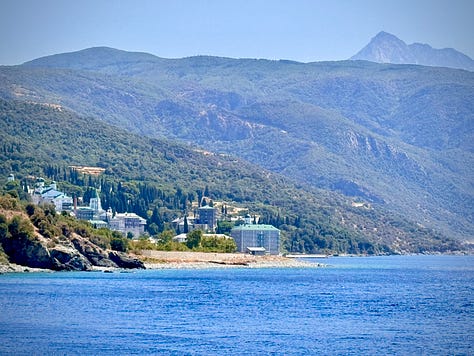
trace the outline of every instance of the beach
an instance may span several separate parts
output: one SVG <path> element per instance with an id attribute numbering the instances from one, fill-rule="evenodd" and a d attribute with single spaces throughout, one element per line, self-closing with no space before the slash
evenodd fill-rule
<path id="1" fill-rule="evenodd" d="M 273 255 L 257 256 L 239 253 L 214 253 L 192 252 L 142 250 L 140 254 L 136 256 L 144 262 L 147 269 L 188 269 L 211 268 L 230 268 L 234 267 L 245 268 L 308 268 L 321 267 L 324 265 L 317 263 L 310 263 L 296 259 Z"/>
<path id="2" fill-rule="evenodd" d="M 312 268 L 323 267 L 326 265 L 319 263 L 310 263 L 297 258 L 290 258 L 274 255 L 256 256 L 248 254 L 238 253 L 216 253 L 194 252 L 168 251 L 144 250 L 130 255 L 144 262 L 146 269 L 199 269 L 222 268 Z M 52 270 L 29 267 L 10 263 L 8 264 L 0 264 L 0 273 L 42 272 L 52 272 Z M 93 266 L 91 271 L 105 271 L 110 272 L 121 269 L 111 267 Z"/>

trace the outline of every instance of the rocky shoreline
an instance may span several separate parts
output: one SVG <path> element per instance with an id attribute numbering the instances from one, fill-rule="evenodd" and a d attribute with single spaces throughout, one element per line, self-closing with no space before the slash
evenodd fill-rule
<path id="1" fill-rule="evenodd" d="M 10 263 L 6 264 L 0 264 L 0 274 L 11 273 L 19 273 L 38 272 L 52 272 L 54 271 L 50 269 L 36 268 Z"/>
<path id="2" fill-rule="evenodd" d="M 230 253 L 212 253 L 190 252 L 164 251 L 156 251 L 144 250 L 138 254 L 131 256 L 131 260 L 138 260 L 142 262 L 145 269 L 155 270 L 162 269 L 211 269 L 234 268 L 313 268 L 324 267 L 325 265 L 318 263 L 311 263 L 281 256 L 254 256 L 246 254 Z M 0 264 L 0 274 L 7 273 L 48 272 L 55 272 L 51 269 L 35 268 L 9 263 L 11 264 Z M 126 269 L 108 266 L 94 266 L 88 271 L 112 272 L 125 270 Z M 126 270 L 134 270 L 127 268 Z"/>

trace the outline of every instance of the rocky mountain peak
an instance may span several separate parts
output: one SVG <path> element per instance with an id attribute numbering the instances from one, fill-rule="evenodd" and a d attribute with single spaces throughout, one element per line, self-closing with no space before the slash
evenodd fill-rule
<path id="1" fill-rule="evenodd" d="M 455 68 L 474 71 L 474 61 L 466 55 L 452 48 L 436 49 L 427 44 L 418 43 L 408 44 L 394 35 L 383 31 L 381 31 L 363 48 L 355 55 L 350 58 L 352 60 L 365 60 L 380 63 L 409 64 L 414 64 Z"/>

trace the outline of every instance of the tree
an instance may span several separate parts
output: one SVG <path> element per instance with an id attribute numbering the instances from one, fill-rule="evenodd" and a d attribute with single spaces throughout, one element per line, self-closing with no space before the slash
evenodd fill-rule
<path id="1" fill-rule="evenodd" d="M 128 239 L 120 237 L 113 237 L 110 242 L 111 248 L 113 250 L 123 252 L 127 252 L 128 248 Z"/>
<path id="2" fill-rule="evenodd" d="M 186 235 L 189 231 L 188 222 L 187 214 L 185 214 L 184 219 L 184 226 L 183 231 Z"/>
<path id="3" fill-rule="evenodd" d="M 232 229 L 233 225 L 233 223 L 228 221 L 218 221 L 217 224 L 217 228 L 216 233 L 221 234 L 225 234 L 229 235 Z"/>
<path id="4" fill-rule="evenodd" d="M 203 194 L 202 190 L 199 189 L 195 192 L 197 192 L 198 203 L 198 207 L 201 207 L 202 197 L 203 199 Z"/>
<path id="5" fill-rule="evenodd" d="M 164 223 L 158 207 L 159 206 L 156 206 L 154 207 L 152 215 L 150 219 L 150 223 L 151 223 L 148 230 L 149 230 L 150 234 L 154 235 L 150 230 L 152 224 L 156 224 L 157 228 L 158 226 L 158 232 L 156 233 L 162 232 L 164 229 Z"/>
<path id="6" fill-rule="evenodd" d="M 171 241 L 174 235 L 173 231 L 171 230 L 166 230 L 159 234 L 158 239 L 159 243 L 164 244 L 165 244 Z"/>
<path id="7" fill-rule="evenodd" d="M 187 234 L 186 245 L 187 247 L 191 249 L 199 247 L 201 243 L 202 237 L 203 234 L 201 230 L 193 230 L 193 231 Z"/>
<path id="8" fill-rule="evenodd" d="M 151 235 L 153 236 L 158 234 L 160 232 L 159 229 L 158 225 L 155 223 L 151 223 L 148 227 L 147 229 L 150 234 Z"/>
<path id="9" fill-rule="evenodd" d="M 21 216 L 17 215 L 12 218 L 9 224 L 8 228 L 10 236 L 15 239 L 22 240 L 26 239 L 30 240 L 34 239 L 34 230 L 29 220 L 23 219 Z"/>
<path id="10" fill-rule="evenodd" d="M 8 228 L 8 222 L 5 216 L 1 214 L 0 215 L 0 244 L 2 239 L 7 238 L 9 233 Z"/>
<path id="11" fill-rule="evenodd" d="M 26 212 L 30 217 L 34 215 L 36 210 L 36 206 L 34 204 L 30 203 L 28 204 L 27 204 L 25 208 Z"/>

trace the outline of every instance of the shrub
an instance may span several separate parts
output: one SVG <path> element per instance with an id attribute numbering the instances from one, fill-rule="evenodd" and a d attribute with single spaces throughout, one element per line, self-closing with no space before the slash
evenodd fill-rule
<path id="1" fill-rule="evenodd" d="M 110 242 L 111 249 L 117 251 L 122 252 L 126 252 L 128 251 L 129 243 L 128 239 L 120 237 L 113 237 Z"/>
<path id="2" fill-rule="evenodd" d="M 21 211 L 22 209 L 18 199 L 15 198 L 10 195 L 4 195 L 0 196 L 0 208 L 2 208 L 6 210 Z"/>
<path id="3" fill-rule="evenodd" d="M 0 265 L 4 265 L 9 263 L 9 259 L 7 254 L 4 252 L 3 247 L 0 243 Z"/>
<path id="4" fill-rule="evenodd" d="M 138 240 L 128 240 L 129 242 L 129 246 L 133 251 L 137 252 L 143 250 L 152 250 L 156 249 L 156 245 L 147 238 L 143 237 Z"/>
<path id="5" fill-rule="evenodd" d="M 30 221 L 24 219 L 20 216 L 14 216 L 8 225 L 8 230 L 11 238 L 15 239 L 24 240 L 22 239 L 34 240 L 34 229 Z"/>
<path id="6" fill-rule="evenodd" d="M 156 245 L 156 249 L 158 250 L 165 251 L 189 251 L 188 247 L 183 243 L 178 242 L 174 241 L 169 241 L 165 243 L 159 243 Z"/>
<path id="7" fill-rule="evenodd" d="M 25 210 L 29 217 L 33 216 L 35 213 L 36 209 L 36 205 L 35 205 L 31 203 L 30 203 L 26 205 Z"/>

